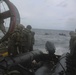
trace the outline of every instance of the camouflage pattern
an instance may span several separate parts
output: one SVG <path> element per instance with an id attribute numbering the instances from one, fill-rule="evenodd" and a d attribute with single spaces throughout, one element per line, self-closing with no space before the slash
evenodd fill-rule
<path id="1" fill-rule="evenodd" d="M 29 48 L 31 43 L 31 39 L 30 35 L 31 35 L 28 30 L 29 29 L 27 29 L 22 26 L 23 27 L 20 26 L 19 28 L 19 24 L 15 29 L 13 33 L 11 34 L 10 38 L 8 51 L 10 55 L 12 52 L 12 55 L 18 55 L 16 54 L 21 53 L 28 52 L 29 50 Z M 10 50 L 10 48 L 11 48 L 11 49 Z"/>
<path id="2" fill-rule="evenodd" d="M 18 31 L 22 30 L 21 31 L 25 28 L 24 25 L 20 24 L 16 25 L 15 29 L 20 30 Z"/>
<path id="3" fill-rule="evenodd" d="M 72 55 L 74 50 L 75 52 L 76 42 L 76 35 L 72 36 L 72 38 L 71 36 L 69 45 L 70 49 L 70 52 Z"/>
<path id="4" fill-rule="evenodd" d="M 35 37 L 34 39 L 35 32 L 31 31 L 31 43 L 30 50 L 31 52 L 33 50 L 33 46 L 35 42 Z"/>
<path id="5" fill-rule="evenodd" d="M 15 44 L 15 40 L 14 42 L 11 38 L 8 43 L 8 55 L 10 56 L 14 56 L 18 54 L 17 49 L 17 45 Z"/>
<path id="6" fill-rule="evenodd" d="M 5 34 L 6 34 L 6 30 L 4 25 L 4 21 L 2 20 L 0 20 L 0 30 Z"/>
<path id="7" fill-rule="evenodd" d="M 17 50 L 19 47 L 18 46 L 18 42 L 20 34 L 19 30 L 14 30 L 14 31 L 10 36 L 9 40 L 8 41 L 8 53 L 9 55 L 13 55 L 14 56 L 18 54 Z"/>
<path id="8" fill-rule="evenodd" d="M 73 46 L 74 42 L 76 39 L 76 32 L 72 31 L 68 34 L 70 34 L 70 40 L 69 44 L 70 50 L 73 50 Z"/>
<path id="9" fill-rule="evenodd" d="M 31 34 L 28 29 L 25 28 L 22 33 L 21 35 L 20 44 L 22 48 L 25 48 L 20 50 L 23 50 L 23 52 L 29 51 L 30 46 L 31 42 Z"/>
<path id="10" fill-rule="evenodd" d="M 34 34 L 35 36 L 35 32 L 31 31 L 32 28 L 31 25 L 27 25 L 27 27 L 26 27 L 28 30 L 30 34 L 31 40 L 31 42 L 29 50 L 32 51 L 33 50 L 33 46 L 35 41 Z"/>

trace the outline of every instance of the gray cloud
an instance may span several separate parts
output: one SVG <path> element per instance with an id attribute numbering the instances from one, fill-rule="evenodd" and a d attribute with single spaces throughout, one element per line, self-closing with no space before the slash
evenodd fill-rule
<path id="1" fill-rule="evenodd" d="M 35 28 L 43 28 L 58 29 L 67 29 L 65 30 L 70 29 L 71 31 L 71 27 L 69 27 L 70 21 L 67 21 L 71 18 L 75 18 L 73 20 L 75 20 L 76 20 L 76 7 L 75 9 L 76 5 L 76 1 L 74 0 L 11 0 L 11 2 L 13 2 L 16 6 L 18 9 L 20 13 L 21 19 L 21 23 L 23 23 L 25 25 L 30 24 Z M 73 23 L 72 26 L 72 29 L 75 29 L 76 26 L 74 25 L 73 24 L 76 24 L 74 23 L 73 22 L 73 21 L 71 22 Z"/>
<path id="2" fill-rule="evenodd" d="M 70 18 L 65 22 L 67 23 L 67 27 L 71 30 L 76 29 L 76 19 L 74 18 Z"/>

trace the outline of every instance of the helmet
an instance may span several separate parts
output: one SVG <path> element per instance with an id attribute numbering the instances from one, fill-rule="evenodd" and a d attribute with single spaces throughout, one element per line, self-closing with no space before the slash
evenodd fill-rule
<path id="1" fill-rule="evenodd" d="M 76 36 L 76 32 L 72 31 L 69 33 L 71 37 Z"/>
<path id="2" fill-rule="evenodd" d="M 45 45 L 46 48 L 49 53 L 50 54 L 54 54 L 55 52 L 55 47 L 53 43 L 49 41 L 47 41 Z"/>
<path id="3" fill-rule="evenodd" d="M 27 25 L 27 27 L 25 28 L 32 29 L 31 25 Z"/>
<path id="4" fill-rule="evenodd" d="M 18 24 L 17 26 L 16 24 L 16 29 L 23 30 L 25 28 L 24 25 L 20 24 Z"/>

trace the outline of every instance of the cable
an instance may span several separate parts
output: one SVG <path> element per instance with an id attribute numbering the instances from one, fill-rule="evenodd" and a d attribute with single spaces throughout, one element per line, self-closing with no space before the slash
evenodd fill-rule
<path id="1" fill-rule="evenodd" d="M 60 62 L 59 63 L 63 69 L 64 71 L 65 73 L 66 71 L 65 69 Z"/>
<path id="2" fill-rule="evenodd" d="M 64 73 L 66 73 L 66 71 L 62 64 L 61 65 L 60 60 L 66 57 L 67 57 L 68 53 L 58 61 L 61 66 L 63 69 Z"/>

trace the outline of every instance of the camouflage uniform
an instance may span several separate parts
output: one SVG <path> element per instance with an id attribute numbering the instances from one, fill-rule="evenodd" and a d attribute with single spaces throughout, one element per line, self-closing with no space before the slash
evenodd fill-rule
<path id="1" fill-rule="evenodd" d="M 14 55 L 18 55 L 16 54 L 21 53 L 28 52 L 29 48 L 28 50 L 30 44 L 28 44 L 30 40 L 29 36 L 30 37 L 28 34 L 28 32 L 24 27 L 18 26 L 16 27 L 18 28 L 15 28 L 14 32 L 11 34 L 9 43 L 8 50 L 9 56 L 10 54 Z"/>
<path id="2" fill-rule="evenodd" d="M 35 32 L 31 31 L 31 43 L 30 50 L 31 52 L 33 50 L 33 46 L 35 42 L 35 37 L 34 39 Z"/>
<path id="3" fill-rule="evenodd" d="M 29 30 L 25 28 L 22 32 L 20 41 L 21 49 L 22 53 L 27 52 L 28 52 L 30 47 L 31 41 L 31 35 L 29 31 L 27 31 Z"/>
<path id="4" fill-rule="evenodd" d="M 35 32 L 31 31 L 32 27 L 29 25 L 28 24 L 26 28 L 28 29 L 28 30 L 30 34 L 31 39 L 31 43 L 30 46 L 29 51 L 32 51 L 33 50 L 33 46 L 35 41 L 34 34 L 35 36 Z"/>
<path id="5" fill-rule="evenodd" d="M 72 31 L 69 33 L 71 38 L 70 39 L 69 46 L 71 51 L 73 48 L 73 44 L 76 39 L 76 32 Z"/>
<path id="6" fill-rule="evenodd" d="M 73 50 L 75 49 L 74 46 L 76 42 L 76 35 L 75 35 L 71 37 L 69 46 L 70 48 L 70 53 L 73 54 Z"/>

